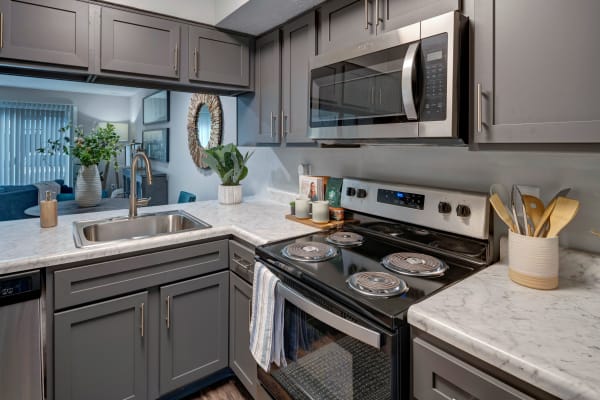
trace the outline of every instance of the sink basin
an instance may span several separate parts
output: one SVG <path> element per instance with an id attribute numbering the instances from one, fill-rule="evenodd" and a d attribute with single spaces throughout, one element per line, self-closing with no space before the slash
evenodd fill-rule
<path id="1" fill-rule="evenodd" d="M 108 219 L 92 221 L 82 221 L 73 223 L 73 232 L 75 243 L 77 247 L 87 247 L 95 245 L 127 240 L 132 240 L 176 233 L 210 228 L 210 225 L 181 210 L 172 211 L 149 214 L 144 214 L 134 218 L 120 217 Z"/>

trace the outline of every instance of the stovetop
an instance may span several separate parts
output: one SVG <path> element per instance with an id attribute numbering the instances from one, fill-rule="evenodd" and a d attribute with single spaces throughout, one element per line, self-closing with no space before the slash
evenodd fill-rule
<path id="1" fill-rule="evenodd" d="M 358 293 L 349 286 L 346 281 L 353 274 L 366 271 L 393 273 L 381 264 L 382 259 L 389 254 L 407 251 L 414 252 L 414 248 L 402 244 L 385 241 L 375 235 L 361 231 L 364 241 L 363 245 L 351 247 L 336 246 L 325 240 L 331 232 L 318 233 L 298 238 L 257 247 L 256 253 L 259 258 L 268 262 L 273 267 L 299 280 L 311 288 L 380 323 L 391 328 L 406 321 L 406 313 L 410 305 L 414 304 L 448 285 L 460 280 L 473 273 L 474 269 L 458 264 L 447 258 L 435 255 L 450 266 L 441 277 L 417 277 L 395 274 L 406 283 L 409 289 L 402 295 L 385 298 L 379 298 Z M 325 243 L 337 248 L 337 255 L 327 260 L 319 262 L 307 262 L 292 260 L 281 253 L 287 245 L 307 242 Z"/>

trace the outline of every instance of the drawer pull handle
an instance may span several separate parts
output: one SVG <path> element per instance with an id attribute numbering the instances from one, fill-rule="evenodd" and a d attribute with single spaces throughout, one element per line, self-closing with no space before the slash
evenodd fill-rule
<path id="1" fill-rule="evenodd" d="M 482 132 L 482 90 L 481 85 L 479 82 L 477 85 L 477 132 L 480 133 Z"/>
<path id="2" fill-rule="evenodd" d="M 252 263 L 244 263 L 242 258 L 236 255 L 234 255 L 233 259 L 234 263 L 235 263 L 242 268 L 248 272 L 252 265 Z"/>

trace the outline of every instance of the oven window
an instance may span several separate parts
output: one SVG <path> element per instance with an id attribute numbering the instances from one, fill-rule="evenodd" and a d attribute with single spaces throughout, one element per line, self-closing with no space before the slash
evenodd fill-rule
<path id="1" fill-rule="evenodd" d="M 409 45 L 406 44 L 311 70 L 311 108 L 310 119 L 311 127 L 342 126 L 400 122 L 407 121 L 402 98 L 402 70 L 404 58 Z"/>
<path id="2" fill-rule="evenodd" d="M 307 400 L 311 399 L 332 400 L 384 400 L 392 398 L 392 359 L 386 351 L 374 348 L 342 333 L 315 319 L 286 301 L 284 328 L 284 348 L 288 366 L 279 368 L 273 365 L 270 374 L 281 390 L 294 400 Z"/>

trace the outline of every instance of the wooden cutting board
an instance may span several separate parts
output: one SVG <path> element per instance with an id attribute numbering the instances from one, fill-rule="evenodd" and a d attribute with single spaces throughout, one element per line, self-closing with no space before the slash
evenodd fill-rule
<path id="1" fill-rule="evenodd" d="M 285 218 L 292 221 L 301 223 L 315 228 L 324 229 L 330 229 L 339 227 L 346 223 L 356 223 L 357 221 L 352 219 L 348 220 L 338 221 L 331 221 L 324 223 L 319 223 L 313 222 L 310 218 L 302 219 L 290 214 L 286 215 L 285 214 Z"/>

